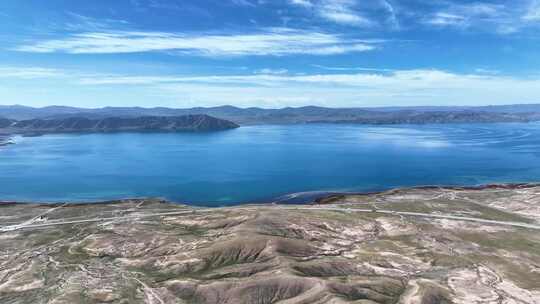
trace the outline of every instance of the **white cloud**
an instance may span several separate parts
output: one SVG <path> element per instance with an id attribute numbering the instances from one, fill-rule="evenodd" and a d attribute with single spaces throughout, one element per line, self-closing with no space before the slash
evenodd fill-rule
<path id="1" fill-rule="evenodd" d="M 56 25 L 53 25 L 52 28 L 59 27 L 63 30 L 74 31 L 95 31 L 106 30 L 112 28 L 123 28 L 130 23 L 124 20 L 102 18 L 98 19 L 91 17 L 82 15 L 72 12 L 66 12 L 66 16 L 68 21 L 60 26 Z"/>
<path id="2" fill-rule="evenodd" d="M 249 6 L 253 7 L 255 6 L 254 4 L 247 0 L 231 0 L 233 4 L 243 6 Z"/>
<path id="3" fill-rule="evenodd" d="M 534 22 L 540 20 L 540 0 L 517 1 L 511 5 L 476 2 L 465 4 L 459 4 L 447 2 L 446 7 L 440 9 L 427 16 L 422 23 L 440 27 L 451 27 L 470 30 L 478 30 L 492 32 L 505 35 L 515 33 L 527 28 Z"/>
<path id="4" fill-rule="evenodd" d="M 452 14 L 444 12 L 439 12 L 432 16 L 429 20 L 428 18 L 427 23 L 435 25 L 444 26 L 450 25 L 453 26 L 464 26 L 468 25 L 468 21 L 466 17 L 459 15 Z"/>
<path id="5" fill-rule="evenodd" d="M 442 26 L 450 26 L 467 27 L 481 23 L 506 23 L 508 16 L 507 17 L 508 9 L 503 5 L 482 3 L 476 2 L 478 3 L 460 4 L 450 4 L 446 9 L 437 12 L 427 19 L 425 23 Z"/>
<path id="6" fill-rule="evenodd" d="M 339 74 L 319 74 L 303 75 L 275 74 L 269 73 L 250 75 L 200 76 L 184 76 L 180 77 L 170 76 L 143 77 L 115 76 L 86 78 L 79 81 L 81 85 L 99 86 L 122 85 L 135 85 L 140 88 L 142 84 L 157 92 L 174 92 L 180 96 L 184 94 L 203 104 L 233 104 L 243 106 L 268 105 L 277 103 L 281 106 L 314 104 L 335 106 L 374 105 L 438 105 L 443 104 L 450 105 L 501 104 L 535 102 L 540 101 L 540 78 L 523 79 L 483 73 L 471 74 L 459 74 L 438 70 L 401 70 L 397 71 Z"/>
<path id="7" fill-rule="evenodd" d="M 468 15 L 491 18 L 489 17 L 496 17 L 504 13 L 505 5 L 496 4 L 480 3 L 476 2 L 478 3 L 473 3 L 465 5 L 457 5 L 456 8 L 457 9 L 464 12 L 468 12 Z"/>
<path id="8" fill-rule="evenodd" d="M 113 76 L 82 78 L 80 83 L 90 85 L 119 84 L 142 84 L 175 83 L 231 84 L 239 84 L 249 86 L 253 85 L 260 86 L 305 85 L 355 87 L 377 87 L 383 90 L 387 90 L 394 86 L 398 88 L 421 88 L 428 89 L 432 88 L 449 89 L 462 87 L 467 88 L 486 88 L 491 87 L 495 84 L 510 83 L 526 83 L 530 81 L 537 83 L 538 79 L 520 79 L 482 73 L 474 74 L 457 74 L 439 70 L 386 70 L 382 73 L 366 73 L 328 74 L 286 75 L 287 70 L 277 70 L 263 69 L 260 73 L 253 75 L 191 76 Z"/>
<path id="9" fill-rule="evenodd" d="M 323 18 L 336 23 L 352 25 L 370 25 L 371 23 L 369 20 L 361 16 L 346 11 L 340 10 L 324 10 L 320 13 Z"/>
<path id="10" fill-rule="evenodd" d="M 286 69 L 275 69 L 265 68 L 263 69 L 262 69 L 255 71 L 255 74 L 262 74 L 279 75 L 283 75 L 288 73 L 288 70 Z"/>
<path id="11" fill-rule="evenodd" d="M 48 92 L 52 86 L 55 92 L 85 92 L 84 100 L 91 101 L 93 97 L 100 101 L 107 96 L 115 96 L 121 93 L 123 100 L 136 100 L 141 103 L 151 99 L 156 105 L 166 101 L 168 105 L 189 106 L 194 105 L 205 106 L 227 104 L 242 106 L 286 106 L 323 105 L 335 107 L 393 105 L 464 105 L 529 103 L 540 102 L 540 78 L 536 76 L 525 78 L 508 77 L 491 71 L 479 70 L 469 74 L 461 74 L 440 70 L 398 70 L 382 69 L 382 70 L 358 68 L 358 72 L 346 73 L 336 68 L 337 74 L 292 74 L 283 69 L 262 69 L 251 74 L 235 75 L 199 75 L 189 76 L 167 75 L 120 75 L 86 74 L 82 72 L 48 69 L 35 67 L 29 68 L 0 67 L 0 75 L 27 81 L 38 92 Z M 17 85 L 10 84 L 15 97 L 26 93 L 19 90 Z M 39 98 L 56 100 L 61 97 L 56 93 L 50 96 L 39 94 Z M 176 100 L 182 100 L 190 103 L 170 104 Z M 33 79 L 48 79 L 47 84 Z"/>
<path id="12" fill-rule="evenodd" d="M 515 78 L 502 75 L 500 71 L 481 69 L 476 69 L 475 73 L 465 74 L 460 74 L 434 69 L 426 69 L 400 70 L 351 67 L 344 68 L 313 65 L 322 69 L 337 71 L 363 71 L 350 73 L 310 74 L 289 74 L 288 69 L 273 69 L 267 68 L 254 71 L 254 74 L 232 75 L 200 75 L 186 76 L 166 75 L 146 76 L 94 74 L 39 67 L 16 67 L 8 66 L 0 67 L 0 77 L 32 80 L 37 79 L 69 79 L 72 84 L 88 86 L 120 85 L 124 86 L 137 85 L 155 86 L 160 85 L 185 85 L 206 87 L 210 88 L 215 87 L 229 86 L 233 88 L 279 88 L 290 90 L 305 88 L 314 88 L 332 91 L 334 90 L 349 89 L 372 93 L 379 96 L 416 95 L 422 93 L 439 91 L 441 95 L 458 92 L 503 92 L 503 96 L 512 91 L 517 97 L 521 91 L 526 99 L 528 92 L 540 100 L 540 78 L 535 77 L 523 78 Z"/>
<path id="13" fill-rule="evenodd" d="M 482 68 L 479 68 L 475 69 L 475 72 L 479 74 L 486 74 L 495 75 L 500 74 L 502 73 L 498 70 Z"/>
<path id="14" fill-rule="evenodd" d="M 395 29 L 399 29 L 400 25 L 397 16 L 396 11 L 394 7 L 389 1 L 385 0 L 380 0 L 380 3 L 383 8 L 387 11 L 388 15 L 388 16 L 387 20 L 391 26 Z"/>
<path id="15" fill-rule="evenodd" d="M 391 0 L 373 0 L 369 1 L 353 0 L 287 0 L 291 5 L 299 7 L 311 13 L 305 16 L 313 16 L 319 19 L 343 25 L 380 29 L 382 25 L 387 26 L 386 30 L 394 30 L 404 28 L 411 28 L 419 26 L 428 26 L 447 30 L 451 28 L 461 30 L 488 32 L 492 32 L 500 34 L 509 34 L 523 31 L 537 24 L 540 20 L 540 0 L 520 0 L 512 2 L 504 1 L 488 1 L 484 0 L 466 1 L 445 0 L 441 1 L 429 1 L 417 8 L 411 4 L 418 1 L 407 2 Z"/>
<path id="16" fill-rule="evenodd" d="M 381 72 L 392 72 L 397 71 L 393 69 L 377 68 L 360 67 L 350 66 L 327 66 L 315 64 L 312 65 L 312 67 L 318 68 L 323 70 L 334 71 L 360 71 Z"/>
<path id="17" fill-rule="evenodd" d="M 0 67 L 0 78 L 6 78 L 27 79 L 48 78 L 59 77 L 66 76 L 64 72 L 60 70 L 47 68 L 35 67 L 23 67 L 9 66 Z"/>
<path id="18" fill-rule="evenodd" d="M 518 17 L 519 13 L 516 11 L 522 6 L 518 5 L 512 6 L 507 6 L 503 4 L 499 4 L 476 2 L 465 4 L 457 4 L 450 2 L 445 8 L 433 13 L 423 20 L 423 23 L 440 27 L 452 27 L 470 30 L 471 29 L 479 29 L 485 31 L 490 31 L 501 34 L 510 34 L 518 31 L 522 26 Z"/>
<path id="19" fill-rule="evenodd" d="M 271 28 L 255 34 L 205 35 L 193 35 L 157 32 L 99 32 L 78 34 L 62 39 L 42 41 L 32 44 L 19 46 L 15 50 L 24 52 L 47 53 L 59 52 L 77 54 L 131 53 L 161 51 L 172 51 L 182 54 L 201 56 L 233 56 L 262 55 L 279 56 L 299 54 L 318 55 L 330 55 L 375 50 L 377 41 L 350 40 L 338 35 L 325 33 L 279 28 Z"/>
<path id="20" fill-rule="evenodd" d="M 291 4 L 306 7 L 312 7 L 313 5 L 313 3 L 309 0 L 290 0 Z"/>
<path id="21" fill-rule="evenodd" d="M 316 15 L 328 21 L 344 25 L 357 26 L 370 26 L 373 24 L 371 20 L 360 14 L 356 9 L 358 3 L 354 0 L 290 0 L 291 4 L 314 10 Z"/>
<path id="22" fill-rule="evenodd" d="M 526 21 L 535 22 L 540 21 L 540 0 L 532 0 L 528 8 L 526 14 L 522 18 Z"/>

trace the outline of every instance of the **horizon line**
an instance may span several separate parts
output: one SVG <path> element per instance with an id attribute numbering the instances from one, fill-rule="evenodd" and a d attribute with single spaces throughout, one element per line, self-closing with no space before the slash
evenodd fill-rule
<path id="1" fill-rule="evenodd" d="M 113 106 L 91 107 L 83 107 L 64 105 L 50 105 L 38 107 L 19 104 L 10 104 L 4 105 L 0 104 L 0 108 L 16 107 L 36 109 L 57 108 L 69 108 L 87 110 L 118 109 L 133 108 L 146 109 L 150 110 L 155 109 L 188 110 L 193 109 L 205 109 L 226 108 L 226 107 L 246 110 L 247 109 L 275 110 L 290 109 L 314 108 L 335 109 L 380 109 L 403 108 L 477 108 L 498 107 L 521 106 L 540 106 L 540 100 L 539 102 L 525 103 L 514 103 L 495 105 L 497 104 L 479 105 L 414 105 L 392 106 L 368 106 L 346 107 L 333 107 L 313 105 L 299 106 L 290 106 L 275 108 L 255 107 L 257 106 L 246 107 L 242 107 L 226 104 L 215 106 L 181 107 L 177 107 L 157 106 L 153 107 L 133 106 Z"/>

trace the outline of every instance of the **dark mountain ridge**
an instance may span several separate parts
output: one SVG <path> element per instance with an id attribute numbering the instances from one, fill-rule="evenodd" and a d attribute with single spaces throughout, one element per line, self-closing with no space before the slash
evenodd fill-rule
<path id="1" fill-rule="evenodd" d="M 10 119 L 0 117 L 0 128 L 6 128 L 10 126 L 14 123 L 14 121 Z"/>
<path id="2" fill-rule="evenodd" d="M 232 106 L 202 107 L 179 109 L 160 107 L 151 108 L 131 107 L 109 107 L 92 109 L 71 107 L 53 106 L 41 108 L 34 108 L 22 106 L 0 106 L 0 117 L 19 120 L 38 119 L 63 119 L 76 117 L 97 120 L 113 117 L 122 118 L 130 118 L 144 116 L 161 116 L 165 117 L 191 115 L 208 115 L 243 125 L 268 124 L 329 123 L 399 124 L 409 123 L 413 124 L 434 123 L 517 122 L 540 121 L 540 104 L 474 107 L 393 107 L 371 108 L 330 108 L 311 106 L 293 108 L 269 109 L 253 107 L 247 108 L 240 108 Z"/>
<path id="3" fill-rule="evenodd" d="M 237 128 L 238 125 L 229 121 L 212 117 L 207 115 L 185 115 L 183 116 L 152 116 L 130 117 L 109 117 L 101 119 L 92 119 L 84 117 L 75 117 L 56 119 L 34 119 L 18 121 L 13 121 L 2 129 L 3 133 L 21 133 L 26 134 L 31 133 L 90 132 L 109 132 L 132 131 L 150 131 L 173 132 L 197 132 L 216 131 Z"/>
<path id="4" fill-rule="evenodd" d="M 484 112 L 463 111 L 443 112 L 427 112 L 405 111 L 399 111 L 397 112 L 389 112 L 377 113 L 373 115 L 359 116 L 355 116 L 335 122 L 340 123 L 378 124 L 433 124 L 456 123 L 486 123 L 523 122 L 528 122 L 540 120 L 540 116 L 525 114 L 494 113 Z M 326 122 L 324 119 L 319 122 Z"/>

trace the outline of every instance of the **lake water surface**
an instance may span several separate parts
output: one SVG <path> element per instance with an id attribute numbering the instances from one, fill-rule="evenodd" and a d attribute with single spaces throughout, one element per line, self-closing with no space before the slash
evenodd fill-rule
<path id="1" fill-rule="evenodd" d="M 500 182 L 540 182 L 540 123 L 525 124 L 481 124 L 397 126 L 335 125 L 250 126 L 223 132 L 197 134 L 173 133 L 63 134 L 23 138 L 17 136 L 15 145 L 0 147 L 0 200 L 37 201 L 89 201 L 133 197 L 163 197 L 174 201 L 216 206 L 257 201 L 270 201 L 291 193 L 318 191 L 371 191 L 403 186 L 430 185 L 472 185 Z"/>

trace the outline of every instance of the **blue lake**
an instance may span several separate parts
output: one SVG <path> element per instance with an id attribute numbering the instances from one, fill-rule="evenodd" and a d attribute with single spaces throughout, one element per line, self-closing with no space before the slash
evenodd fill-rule
<path id="1" fill-rule="evenodd" d="M 287 198 L 286 194 L 316 191 L 340 192 L 372 191 L 404 186 L 431 185 L 473 185 L 498 182 L 540 182 L 540 123 L 526 124 L 479 124 L 400 126 L 334 125 L 250 126 L 223 132 L 198 134 L 144 133 L 93 134 L 63 134 L 24 138 L 15 137 L 16 144 L 0 148 L 0 200 L 37 201 L 89 201 L 133 197 L 163 197 L 174 201 L 216 206 Z"/>

